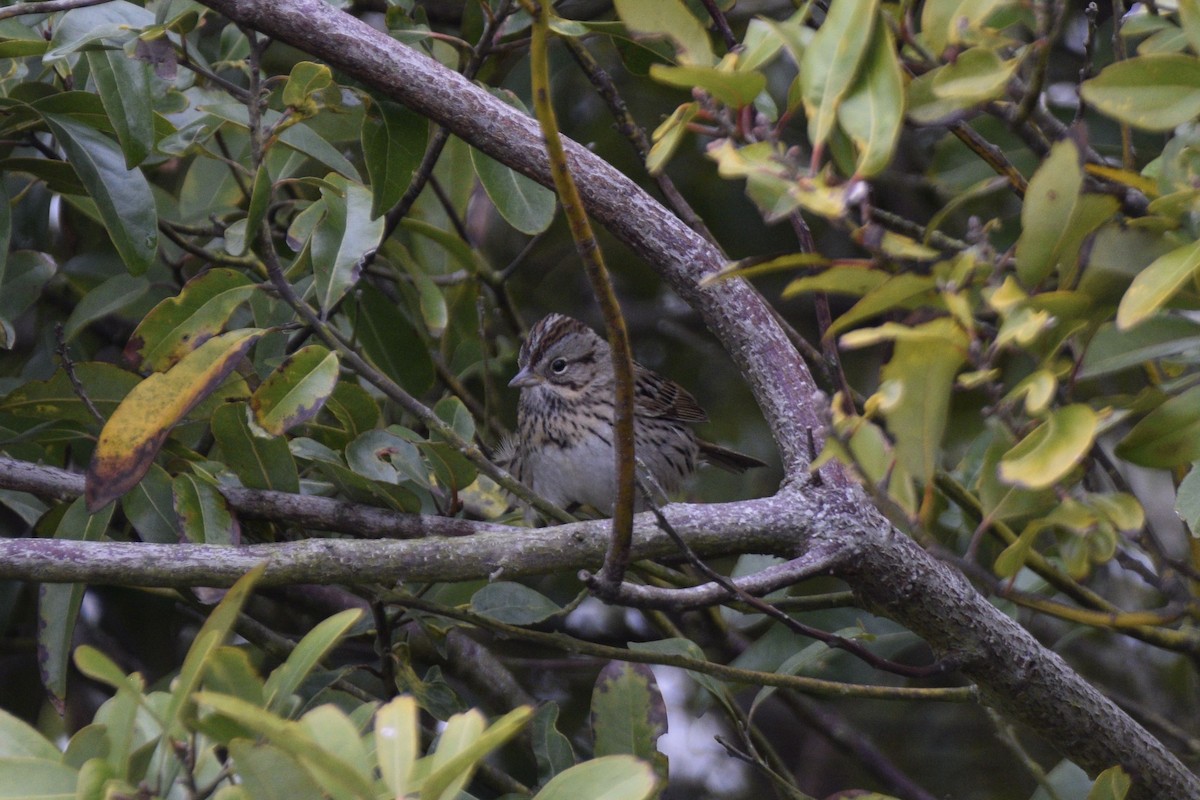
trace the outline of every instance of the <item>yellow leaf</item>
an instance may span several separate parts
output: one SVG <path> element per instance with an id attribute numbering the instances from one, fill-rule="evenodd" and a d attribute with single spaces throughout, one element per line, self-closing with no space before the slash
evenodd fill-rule
<path id="1" fill-rule="evenodd" d="M 1089 407 L 1082 404 L 1074 404 L 1057 410 L 1020 442 L 1006 453 L 999 463 L 999 475 L 1003 482 L 1035 489 L 1046 488 L 1054 484 L 1076 466 L 1092 446 L 1100 417 Z"/>
<path id="2" fill-rule="evenodd" d="M 101 431 L 85 481 L 85 493 L 88 508 L 94 512 L 136 485 L 149 468 L 170 431 L 201 401 L 219 387 L 249 348 L 265 331 L 257 329 L 245 329 L 216 336 L 186 356 L 166 372 L 153 374 L 134 387 L 116 409 Z"/>

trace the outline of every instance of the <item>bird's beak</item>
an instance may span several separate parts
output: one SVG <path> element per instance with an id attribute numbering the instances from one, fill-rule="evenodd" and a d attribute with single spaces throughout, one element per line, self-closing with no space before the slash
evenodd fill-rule
<path id="1" fill-rule="evenodd" d="M 516 374 L 508 384 L 509 387 L 516 388 L 523 388 L 535 386 L 541 383 L 542 379 L 527 367 L 525 367 Z"/>

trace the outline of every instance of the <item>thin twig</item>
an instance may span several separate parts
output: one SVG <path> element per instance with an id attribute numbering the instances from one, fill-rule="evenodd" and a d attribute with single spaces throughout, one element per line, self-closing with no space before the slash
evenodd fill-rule
<path id="1" fill-rule="evenodd" d="M 73 362 L 68 353 L 67 345 L 64 338 L 64 328 L 62 323 L 55 323 L 55 333 L 57 344 L 56 352 L 74 392 L 92 416 L 102 427 L 106 421 L 104 416 L 95 405 L 87 393 L 76 373 Z"/>

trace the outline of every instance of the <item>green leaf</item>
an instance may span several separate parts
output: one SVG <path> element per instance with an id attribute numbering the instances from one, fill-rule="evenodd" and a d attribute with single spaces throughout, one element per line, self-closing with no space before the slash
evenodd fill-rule
<path id="1" fill-rule="evenodd" d="M 16 389 L 0 402 L 0 412 L 24 418 L 70 421 L 90 426 L 96 424 L 95 419 L 75 392 L 65 371 L 59 370 L 47 381 L 32 381 Z M 140 381 L 138 376 L 106 363 L 83 362 L 75 364 L 75 373 L 90 399 L 103 416 L 111 416 L 121 402 Z"/>
<path id="2" fill-rule="evenodd" d="M 1200 54 L 1200 0 L 1177 0 L 1180 24 L 1189 46 L 1194 54 Z"/>
<path id="3" fill-rule="evenodd" d="M 120 311 L 140 299 L 150 289 L 150 282 L 144 277 L 122 273 L 112 277 L 85 294 L 75 306 L 64 325 L 63 335 L 66 341 L 71 341 L 90 323 Z"/>
<path id="4" fill-rule="evenodd" d="M 1080 90 L 1083 101 L 1101 112 L 1133 126 L 1153 131 L 1167 131 L 1196 118 L 1200 113 L 1200 58 L 1181 54 L 1158 54 L 1141 56 L 1116 62 L 1103 69 L 1096 77 L 1083 83 Z"/>
<path id="5" fill-rule="evenodd" d="M 4 709 L 0 707 L 0 759 L 11 758 L 32 758 L 59 761 L 62 755 L 56 746 L 30 725 Z"/>
<path id="6" fill-rule="evenodd" d="M 1089 342 L 1076 377 L 1082 380 L 1096 377 L 1151 363 L 1161 359 L 1200 359 L 1200 324 L 1184 317 L 1155 315 L 1128 330 L 1121 330 L 1112 322 L 1103 324 Z"/>
<path id="7" fill-rule="evenodd" d="M 1197 462 L 1193 462 L 1189 471 L 1180 484 L 1176 493 L 1175 510 L 1179 516 L 1187 525 L 1193 536 L 1200 534 L 1200 467 Z"/>
<path id="8" fill-rule="evenodd" d="M 646 800 L 654 794 L 660 781 L 651 766 L 645 762 L 627 755 L 612 755 L 598 758 L 575 766 L 557 775 L 535 795 L 534 800 Z"/>
<path id="9" fill-rule="evenodd" d="M 166 544 L 179 542 L 178 520 L 174 504 L 171 478 L 165 470 L 153 463 L 150 469 L 138 484 L 121 498 L 122 510 L 139 535 L 142 541 Z"/>
<path id="10" fill-rule="evenodd" d="M 412 695 L 402 695 L 382 706 L 376 713 L 374 729 L 377 758 L 381 775 L 391 795 L 397 797 L 407 796 L 411 792 L 410 775 L 419 754 L 418 706 Z"/>
<path id="11" fill-rule="evenodd" d="M 287 127 L 279 135 L 278 142 L 322 164 L 350 181 L 360 182 L 361 178 L 356 168 L 333 143 L 329 142 L 306 123 L 298 123 Z M 248 111 L 243 103 L 225 103 L 203 104 L 202 110 L 231 123 L 244 131 L 248 131 Z M 282 117 L 281 113 L 272 109 L 266 109 L 262 116 L 262 124 L 269 129 L 279 123 Z"/>
<path id="12" fill-rule="evenodd" d="M 765 74 L 755 71 L 734 70 L 703 66 L 691 66 L 679 67 L 653 63 L 650 68 L 650 75 L 654 80 L 667 85 L 688 90 L 698 87 L 706 92 L 719 102 L 734 109 L 738 109 L 753 104 L 766 87 L 767 80 Z"/>
<path id="13" fill-rule="evenodd" d="M 155 24 L 154 14 L 146 9 L 124 0 L 117 0 L 99 6 L 70 9 L 57 20 L 54 26 L 50 46 L 42 59 L 48 63 L 62 59 L 84 48 L 87 44 L 105 39 L 124 43 L 135 36 L 137 30 Z"/>
<path id="14" fill-rule="evenodd" d="M 614 4 L 616 11 L 628 30 L 636 35 L 667 39 L 674 45 L 680 63 L 710 66 L 715 60 L 707 30 L 681 0 L 659 0 L 649 3 L 638 0 L 616 0 Z"/>
<path id="15" fill-rule="evenodd" d="M 1115 452 L 1119 457 L 1142 466 L 1160 468 L 1172 468 L 1200 460 L 1200 386 L 1196 386 L 1175 397 L 1170 398 L 1137 423 L 1117 446 Z"/>
<path id="16" fill-rule="evenodd" d="M 903 122 L 905 97 L 902 72 L 896 54 L 892 33 L 887 25 L 877 24 L 858 76 L 838 107 L 837 118 L 843 130 L 848 134 L 858 150 L 856 174 L 862 177 L 871 177 L 882 171 L 890 161 L 899 137 Z"/>
<path id="17" fill-rule="evenodd" d="M 540 592 L 518 583 L 499 581 L 485 585 L 471 597 L 471 605 L 474 612 L 498 621 L 516 625 L 531 625 L 562 612 L 562 608 Z"/>
<path id="18" fill-rule="evenodd" d="M 288 430 L 315 417 L 331 394 L 337 382 L 339 372 L 337 355 L 321 345 L 309 345 L 293 353 L 255 390 L 250 402 L 257 423 L 269 433 L 279 436 Z"/>
<path id="19" fill-rule="evenodd" d="M 965 360 L 968 343 L 962 330 L 949 319 L 937 319 L 913 329 L 913 336 L 906 336 L 896 342 L 893 357 L 883 368 L 880 392 L 895 395 L 884 409 L 888 429 L 895 441 L 897 457 L 913 477 L 927 484 L 940 464 L 941 443 L 946 429 L 950 397 L 955 375 Z"/>
<path id="20" fill-rule="evenodd" d="M 292 68 L 282 92 L 282 101 L 284 105 L 298 108 L 306 105 L 312 95 L 320 92 L 332 85 L 332 72 L 328 66 L 308 61 L 299 61 Z"/>
<path id="21" fill-rule="evenodd" d="M 401 200 L 423 158 L 428 140 L 428 122 L 425 118 L 401 105 L 386 101 L 375 101 L 364 122 L 362 132 L 363 156 L 369 178 L 372 195 L 371 217 L 379 217 Z"/>
<path id="22" fill-rule="evenodd" d="M 1092 788 L 1088 793 L 1087 800 L 1124 800 L 1132 787 L 1132 782 L 1130 777 L 1119 764 L 1105 770 L 1098 775 Z"/>
<path id="23" fill-rule="evenodd" d="M 78 772 L 54 759 L 0 757 L 0 798 L 10 798 L 24 800 L 75 800 Z"/>
<path id="24" fill-rule="evenodd" d="M 361 298 L 356 323 L 356 333 L 364 351 L 381 370 L 411 394 L 420 396 L 432 385 L 434 377 L 433 365 L 424 343 L 407 321 L 397 313 L 395 306 L 375 287 L 364 285 L 361 289 Z"/>
<path id="25" fill-rule="evenodd" d="M 420 452 L 415 444 L 389 430 L 368 430 L 347 446 L 345 452 L 347 465 L 356 473 L 371 480 L 395 484 L 408 480 L 424 488 L 430 488 L 429 469 L 422 459 Z"/>
<path id="26" fill-rule="evenodd" d="M 854 83 L 871 41 L 878 14 L 879 0 L 861 0 L 855 3 L 832 3 L 823 23 L 804 52 L 800 66 L 800 82 L 805 109 L 809 122 L 809 138 L 815 148 L 823 145 L 831 134 L 837 113 L 838 105 Z"/>
<path id="27" fill-rule="evenodd" d="M 11 242 L 12 226 L 12 207 L 10 198 L 4 181 L 0 181 L 0 288 L 6 284 L 6 273 Z M 1 343 L 4 347 L 12 347 L 11 336 L 5 341 Z M 0 163 L 0 170 L 7 169 L 6 165 Z"/>
<path id="28" fill-rule="evenodd" d="M 68 671 L 75 625 L 86 587 L 84 584 L 43 584 L 38 586 L 38 663 L 42 681 L 51 696 L 52 701 L 61 709 L 66 695 Z M 73 541 L 99 541 L 106 532 L 112 513 L 111 507 L 93 514 L 88 513 L 83 498 L 76 498 L 68 507 L 54 533 L 54 539 Z"/>
<path id="29" fill-rule="evenodd" d="M 312 775 L 323 789 L 336 797 L 373 799 L 374 795 L 369 778 L 361 773 L 343 757 L 320 746 L 303 724 L 285 720 L 253 704 L 234 697 L 206 691 L 195 694 L 196 703 L 227 717 L 265 738 L 293 758 Z"/>
<path id="30" fill-rule="evenodd" d="M 212 415 L 212 432 L 223 453 L 226 463 L 247 488 L 295 493 L 299 491 L 298 472 L 285 439 L 278 435 L 262 435 L 252 430 L 247 403 L 222 404 Z"/>
<path id="31" fill-rule="evenodd" d="M 999 476 L 1004 482 L 1036 490 L 1050 487 L 1076 467 L 1091 448 L 1097 432 L 1099 416 L 1085 404 L 1073 404 L 1055 410 L 1044 421 L 1004 455 L 999 464 Z"/>
<path id="32" fill-rule="evenodd" d="M 184 659 L 179 675 L 173 683 L 169 702 L 163 713 L 164 729 L 168 736 L 179 738 L 183 733 L 181 718 L 185 706 L 193 702 L 195 693 L 214 653 L 222 644 L 231 631 L 246 600 L 267 567 L 264 562 L 240 578 L 227 592 L 197 633 Z M 165 737 L 159 747 L 169 747 L 170 743 Z"/>
<path id="33" fill-rule="evenodd" d="M 378 248 L 384 231 L 385 219 L 371 217 L 372 199 L 370 191 L 359 184 L 350 182 L 338 175 L 330 175 L 320 191 L 327 210 L 314 231 L 311 242 L 311 254 L 315 280 L 316 298 L 320 308 L 328 313 L 358 280 L 364 258 Z"/>
<path id="34" fill-rule="evenodd" d="M 575 754 L 569 739 L 558 730 L 556 724 L 560 709 L 556 702 L 548 701 L 539 705 L 532 719 L 530 735 L 534 754 L 538 765 L 538 782 L 543 785 L 556 775 L 570 768 L 575 762 Z"/>
<path id="35" fill-rule="evenodd" d="M 197 476 L 185 473 L 178 476 L 172 481 L 173 507 L 185 540 L 197 544 L 230 545 L 238 539 L 238 524 L 229 510 L 225 499 L 215 487 Z"/>
<path id="36" fill-rule="evenodd" d="M 993 570 L 998 577 L 1007 579 L 1015 576 L 1025 566 L 1038 534 L 1048 526 L 1041 518 L 1028 524 L 1018 538 L 1004 549 L 997 557 L 993 566 Z"/>
<path id="37" fill-rule="evenodd" d="M 126 168 L 124 155 L 112 141 L 92 128 L 66 115 L 43 112 L 42 116 L 94 201 L 114 246 L 130 272 L 136 275 L 143 274 L 156 259 L 158 242 L 157 213 L 149 184 L 140 170 Z"/>
<path id="38" fill-rule="evenodd" d="M 937 305 L 937 286 L 934 278 L 910 273 L 903 273 L 890 277 L 884 274 L 885 282 L 867 292 L 858 302 L 842 315 L 829 327 L 827 335 L 832 337 L 857 324 L 878 315 L 897 308 L 912 308 L 928 305 Z"/>
<path id="39" fill-rule="evenodd" d="M 1118 329 L 1126 331 L 1151 316 L 1166 304 L 1192 277 L 1200 266 L 1200 240 L 1177 248 L 1156 259 L 1136 276 L 1121 300 L 1117 310 L 1116 323 Z"/>
<path id="40" fill-rule="evenodd" d="M 225 268 L 213 268 L 189 280 L 176 297 L 167 298 L 154 307 L 138 325 L 126 346 L 124 353 L 126 359 L 133 367 L 162 372 L 222 330 L 236 309 L 254 293 L 256 285 L 241 273 Z"/>
<path id="41" fill-rule="evenodd" d="M 1002 61 L 996 51 L 989 47 L 973 47 L 958 55 L 954 62 L 937 71 L 932 87 L 934 95 L 940 98 L 968 102 L 974 105 L 1000 98 L 1020 59 Z"/>
<path id="42" fill-rule="evenodd" d="M 520 706 L 502 717 L 483 730 L 483 720 L 478 711 L 456 714 L 447 721 L 432 757 L 432 770 L 422 786 L 420 794 L 421 800 L 436 800 L 440 798 L 455 797 L 459 789 L 466 785 L 478 764 L 491 752 L 516 735 L 532 715 L 532 709 L 527 706 Z"/>
<path id="43" fill-rule="evenodd" d="M 337 646 L 347 633 L 363 617 L 360 609 L 348 609 L 324 620 L 309 631 L 296 646 L 283 664 L 273 670 L 264 687 L 264 697 L 268 710 L 278 714 L 284 712 L 293 694 L 323 658 Z"/>
<path id="44" fill-rule="evenodd" d="M 225 233 L 226 247 L 232 255 L 241 255 L 252 250 L 259 237 L 262 223 L 270 206 L 274 187 L 267 160 L 264 160 L 257 168 L 245 219 L 237 221 L 242 225 L 242 240 L 238 242 L 232 225 Z"/>
<path id="45" fill-rule="evenodd" d="M 1034 287 L 1050 274 L 1063 254 L 1063 244 L 1070 233 L 1070 225 L 1083 184 L 1083 176 L 1078 149 L 1073 141 L 1066 139 L 1055 144 L 1029 183 L 1021 213 L 1022 232 L 1017 244 L 1016 255 L 1018 275 L 1025 286 Z"/>
<path id="46" fill-rule="evenodd" d="M 88 65 L 98 93 L 115 131 L 125 157 L 125 167 L 133 168 L 142 163 L 154 149 L 155 135 L 150 74 L 151 66 L 146 62 L 127 55 L 125 51 L 117 49 L 87 51 Z"/>
<path id="47" fill-rule="evenodd" d="M 535 235 L 546 230 L 553 221 L 556 209 L 556 197 L 555 192 L 473 148 L 468 148 L 473 168 L 489 199 L 503 218 L 516 229 L 528 235 Z M 492 95 L 526 114 L 527 110 L 516 95 L 504 90 L 492 89 Z"/>
<path id="48" fill-rule="evenodd" d="M 245 739 L 234 739 L 228 746 L 247 798 L 255 800 L 324 800 L 327 796 L 311 775 L 305 770 L 283 749 L 267 743 L 255 743 Z"/>
<path id="49" fill-rule="evenodd" d="M 638 663 L 611 661 L 600 672 L 592 694 L 591 719 L 595 743 L 594 751 L 596 756 L 625 754 L 634 755 L 649 761 L 656 757 L 658 739 L 667 729 L 666 707 L 650 666 Z"/>

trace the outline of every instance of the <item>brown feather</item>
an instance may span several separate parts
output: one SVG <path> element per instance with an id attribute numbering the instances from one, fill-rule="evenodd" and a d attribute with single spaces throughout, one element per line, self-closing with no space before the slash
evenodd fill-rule
<path id="1" fill-rule="evenodd" d="M 765 462 L 756 458 L 699 438 L 698 442 L 701 459 L 707 463 L 733 473 L 743 473 L 748 469 L 766 466 Z"/>

